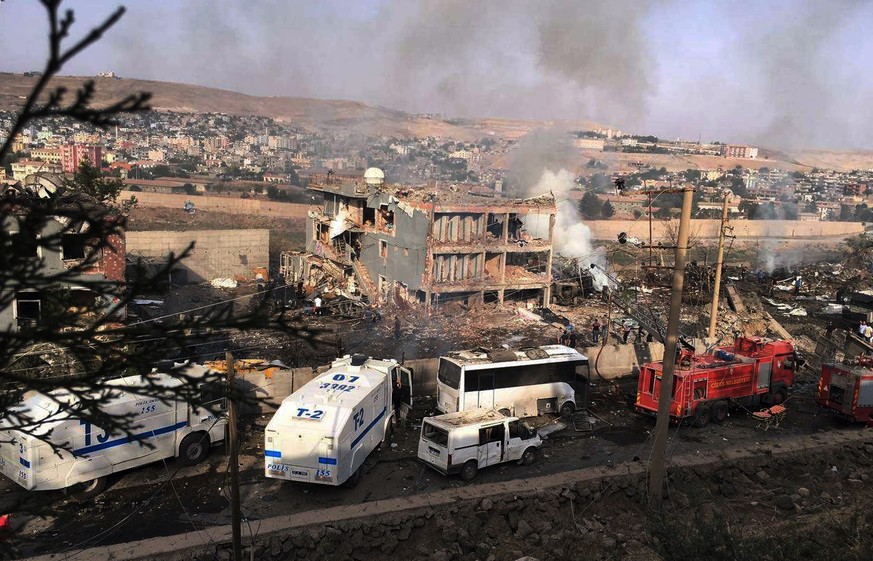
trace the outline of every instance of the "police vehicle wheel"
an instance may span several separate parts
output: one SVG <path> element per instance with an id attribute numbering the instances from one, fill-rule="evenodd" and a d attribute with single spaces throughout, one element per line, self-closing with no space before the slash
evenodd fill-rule
<path id="1" fill-rule="evenodd" d="M 711 421 L 715 423 L 719 424 L 725 421 L 728 415 L 729 409 L 727 401 L 720 400 L 713 405 L 710 413 Z"/>
<path id="2" fill-rule="evenodd" d="M 97 496 L 106 488 L 107 478 L 104 476 L 72 486 L 69 491 L 74 500 L 81 501 L 88 500 Z"/>
<path id="3" fill-rule="evenodd" d="M 526 466 L 531 465 L 536 461 L 538 455 L 537 448 L 532 447 L 525 450 L 522 456 L 521 461 L 522 465 Z"/>
<path id="4" fill-rule="evenodd" d="M 467 482 L 472 481 L 476 476 L 478 469 L 477 462 L 474 460 L 469 460 L 464 464 L 460 474 L 461 479 Z"/>
<path id="5" fill-rule="evenodd" d="M 572 415 L 575 411 L 575 406 L 572 402 L 568 401 L 561 406 L 560 413 L 563 416 L 568 416 Z"/>
<path id="6" fill-rule="evenodd" d="M 707 404 L 703 404 L 699 406 L 697 413 L 695 417 L 694 425 L 699 428 L 707 426 L 710 420 L 710 406 Z"/>
<path id="7" fill-rule="evenodd" d="M 362 478 L 363 474 L 363 464 L 343 483 L 343 487 L 351 489 L 356 487 L 360 482 Z"/>
<path id="8" fill-rule="evenodd" d="M 389 421 L 385 429 L 384 437 L 379 443 L 376 448 L 377 450 L 381 450 L 390 446 L 391 441 L 393 433 L 393 424 Z"/>
<path id="9" fill-rule="evenodd" d="M 178 460 L 182 465 L 187 466 L 197 465 L 205 459 L 208 453 L 210 445 L 209 435 L 205 433 L 199 432 L 197 433 L 192 433 L 184 437 L 180 445 Z"/>

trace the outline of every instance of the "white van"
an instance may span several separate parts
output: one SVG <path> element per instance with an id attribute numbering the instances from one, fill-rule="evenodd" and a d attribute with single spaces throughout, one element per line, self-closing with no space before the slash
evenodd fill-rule
<path id="1" fill-rule="evenodd" d="M 404 391 L 402 408 L 412 408 L 412 371 L 391 360 L 372 359 L 364 355 L 346 356 L 333 362 L 330 368 L 286 398 L 268 424 L 265 431 L 265 477 L 330 485 L 356 486 L 363 474 L 362 465 L 371 452 L 388 439 L 394 412 L 394 384 L 400 379 Z"/>
<path id="2" fill-rule="evenodd" d="M 524 465 L 530 465 L 536 460 L 542 440 L 535 430 L 515 417 L 508 417 L 493 409 L 474 409 L 427 418 L 423 420 L 418 456 L 426 465 L 446 475 L 459 474 L 465 482 L 474 479 L 479 469 L 504 462 L 515 461 Z"/>
<path id="3" fill-rule="evenodd" d="M 63 402 L 75 409 L 76 396 L 65 390 L 58 390 L 49 394 L 35 394 L 16 407 L 17 418 L 32 419 L 36 427 L 27 433 L 14 429 L 11 421 L 0 421 L 0 472 L 28 490 L 45 490 L 68 489 L 82 498 L 94 496 L 102 491 L 110 474 L 175 456 L 184 465 L 194 465 L 205 459 L 211 445 L 224 440 L 226 418 L 217 416 L 207 409 L 172 400 L 165 403 L 155 397 L 145 397 L 137 390 L 144 387 L 165 387 L 171 396 L 173 388 L 182 383 L 178 377 L 162 373 L 151 373 L 146 381 L 143 376 L 129 376 L 106 382 L 110 388 L 101 411 L 110 416 L 130 415 L 134 434 L 109 433 L 76 416 L 68 409 L 62 411 L 58 402 Z M 224 408 L 224 399 L 210 394 L 205 384 L 202 406 L 214 405 L 213 410 Z M 184 366 L 187 377 L 202 377 L 209 370 L 201 366 Z"/>
<path id="4" fill-rule="evenodd" d="M 478 349 L 450 352 L 440 358 L 437 385 L 437 408 L 442 414 L 477 408 L 494 408 L 507 415 L 526 417 L 549 413 L 572 414 L 577 408 L 585 408 L 590 375 L 588 358 L 572 348 L 561 345 L 547 345 L 516 350 L 502 349 Z"/>

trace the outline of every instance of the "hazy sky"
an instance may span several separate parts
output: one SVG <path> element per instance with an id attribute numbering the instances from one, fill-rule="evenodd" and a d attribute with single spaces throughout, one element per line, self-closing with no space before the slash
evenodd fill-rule
<path id="1" fill-rule="evenodd" d="M 414 112 L 440 112 L 450 116 L 589 119 L 631 131 L 694 139 L 742 141 L 786 147 L 873 147 L 873 0 L 732 0 L 728 1 L 632 0 L 441 0 L 309 0 L 129 0 L 127 15 L 103 40 L 69 64 L 65 74 L 91 74 L 111 69 L 123 76 L 201 84 L 254 94 L 352 99 Z M 36 0 L 7 0 L 0 5 L 0 71 L 41 69 L 46 51 L 44 11 Z M 75 9 L 78 21 L 73 34 L 79 36 L 117 5 L 113 0 L 67 0 L 63 5 Z"/>

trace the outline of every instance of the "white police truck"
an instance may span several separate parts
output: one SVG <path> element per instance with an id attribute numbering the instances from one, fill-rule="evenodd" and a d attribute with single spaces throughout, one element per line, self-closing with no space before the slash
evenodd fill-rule
<path id="1" fill-rule="evenodd" d="M 333 362 L 330 368 L 284 399 L 265 429 L 265 477 L 295 481 L 352 487 L 361 480 L 365 458 L 381 444 L 388 441 L 395 409 L 393 400 L 395 396 L 402 396 L 401 408 L 412 408 L 412 371 L 392 360 L 380 360 L 361 355 L 347 356 Z M 393 387 L 399 379 L 403 391 L 396 392 Z"/>
<path id="2" fill-rule="evenodd" d="M 132 433 L 108 432 L 75 415 L 78 397 L 67 390 L 59 390 L 46 394 L 36 393 L 14 408 L 14 413 L 0 422 L 0 472 L 28 490 L 49 490 L 66 489 L 82 498 L 94 496 L 102 491 L 110 474 L 175 456 L 184 465 L 193 465 L 205 459 L 211 445 L 223 441 L 226 419 L 219 411 L 224 408 L 224 400 L 210 383 L 201 385 L 202 398 L 198 407 L 173 399 L 173 389 L 183 383 L 179 377 L 164 373 L 153 373 L 146 376 L 128 376 L 107 382 L 108 389 L 102 396 L 101 412 L 111 416 L 130 415 Z M 196 379 L 204 376 L 209 370 L 200 365 L 180 366 L 187 377 Z M 141 395 L 145 387 L 166 389 L 165 399 Z M 27 431 L 19 430 L 12 418 L 29 420 L 31 427 Z"/>

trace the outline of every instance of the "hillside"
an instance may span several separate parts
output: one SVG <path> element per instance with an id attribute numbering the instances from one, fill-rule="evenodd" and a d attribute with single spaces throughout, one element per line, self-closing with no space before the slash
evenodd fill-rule
<path id="1" fill-rule="evenodd" d="M 211 112 L 241 115 L 257 115 L 278 119 L 316 130 L 343 130 L 376 135 L 420 137 L 436 136 L 465 140 L 475 140 L 490 135 L 513 139 L 523 136 L 535 128 L 553 125 L 549 123 L 503 119 L 449 120 L 371 106 L 359 102 L 288 97 L 258 97 L 225 90 L 185 84 L 133 79 L 94 78 L 96 85 L 95 105 L 104 104 L 139 91 L 147 91 L 153 94 L 151 105 L 158 110 L 181 112 Z M 13 110 L 21 106 L 37 78 L 9 73 L 0 73 L 0 110 Z M 72 91 L 88 78 L 82 77 L 58 77 L 50 84 L 54 87 L 63 86 Z M 563 127 L 583 127 L 592 123 L 562 123 Z"/>

